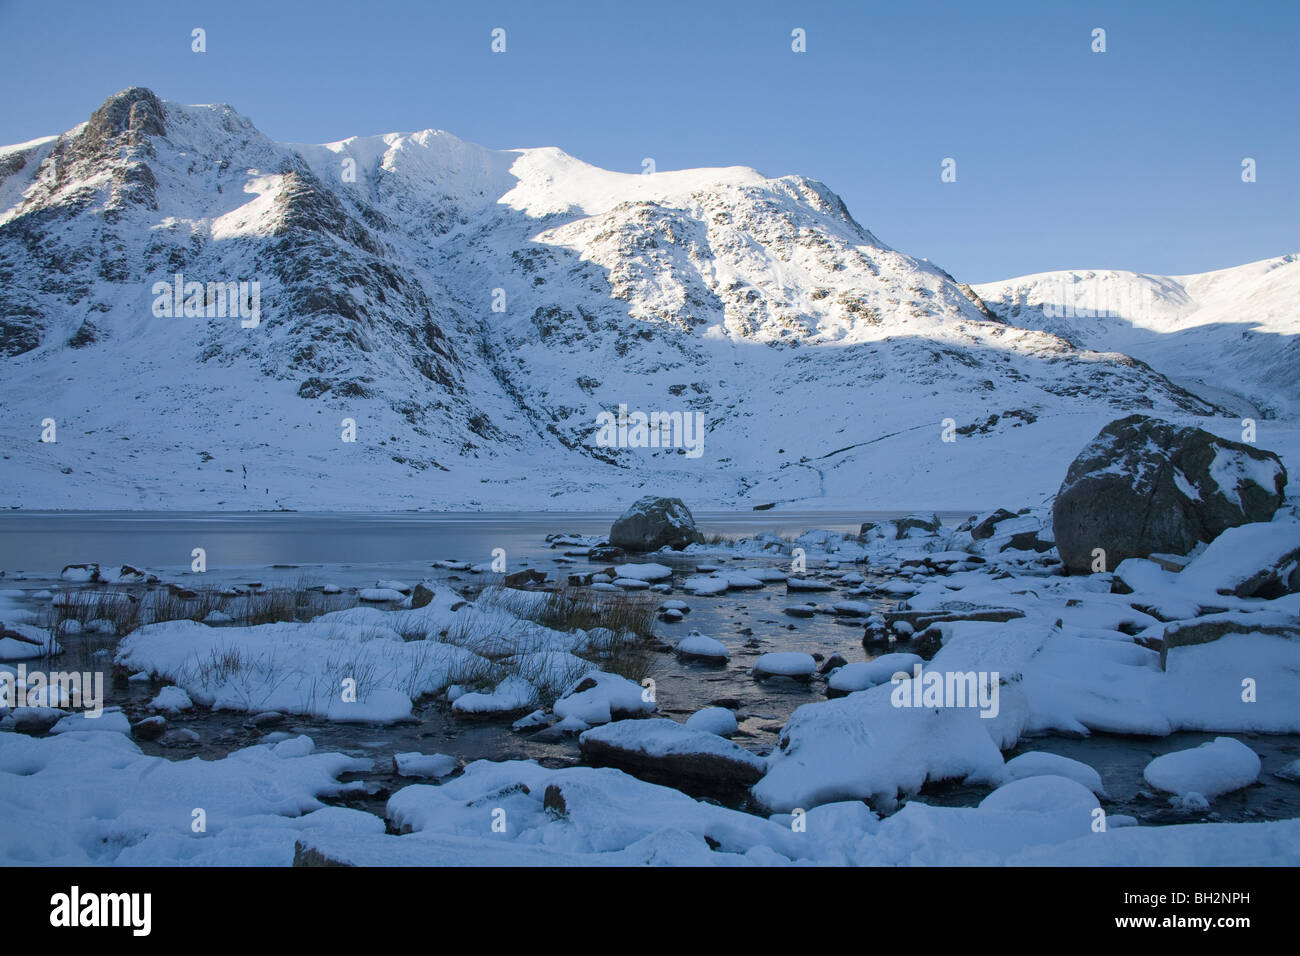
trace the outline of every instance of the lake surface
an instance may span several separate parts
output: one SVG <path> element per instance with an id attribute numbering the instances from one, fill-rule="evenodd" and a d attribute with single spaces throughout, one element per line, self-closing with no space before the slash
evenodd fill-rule
<path id="1" fill-rule="evenodd" d="M 188 571 L 194 547 L 205 548 L 208 573 L 277 565 L 340 565 L 381 564 L 394 574 L 404 567 L 427 569 L 430 561 L 454 557 L 474 563 L 491 561 L 493 548 L 505 548 L 510 569 L 553 553 L 544 540 L 549 532 L 606 535 L 618 513 L 568 512 L 466 513 L 314 513 L 292 512 L 244 513 L 178 512 L 0 512 L 0 571 L 56 572 L 68 564 L 96 562 L 106 566 L 128 564 L 151 570 Z M 901 517 L 903 512 L 857 512 L 775 511 L 767 512 L 697 512 L 697 524 L 704 535 L 720 534 L 739 537 L 761 533 L 798 534 L 813 528 L 857 532 L 863 521 Z M 963 520 L 968 512 L 938 512 L 946 522 Z"/>

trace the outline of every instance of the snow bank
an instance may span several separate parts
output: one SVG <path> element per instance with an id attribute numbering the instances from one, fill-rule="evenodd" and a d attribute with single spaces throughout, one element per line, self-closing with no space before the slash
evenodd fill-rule
<path id="1" fill-rule="evenodd" d="M 16 734 L 0 734 L 0 861 L 5 865 L 287 865 L 292 862 L 295 838 L 318 827 L 349 834 L 383 834 L 383 820 L 359 811 L 324 807 L 318 798 L 361 787 L 338 783 L 344 772 L 367 769 L 369 762 L 335 753 L 288 757 L 262 745 L 236 751 L 223 759 L 172 761 L 143 755 L 131 739 L 120 734 L 68 734 L 52 738 L 31 738 Z M 193 830 L 200 810 L 205 830 Z"/>

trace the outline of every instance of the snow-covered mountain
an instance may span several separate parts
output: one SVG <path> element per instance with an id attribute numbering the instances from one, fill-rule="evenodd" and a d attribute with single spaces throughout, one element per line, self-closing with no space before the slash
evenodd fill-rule
<path id="1" fill-rule="evenodd" d="M 1245 415 L 1292 418 L 1300 413 L 1300 255 L 1293 254 L 1208 273 L 1182 276 L 1160 276 L 1118 271 L 1061 271 L 1040 274 L 975 286 L 977 293 L 1007 321 L 1017 326 L 1053 332 L 1084 348 L 1120 351 L 1144 360 L 1182 386 L 1211 401 Z"/>
<path id="2" fill-rule="evenodd" d="M 493 151 L 432 130 L 310 146 L 273 143 L 229 106 L 179 106 L 138 87 L 111 96 L 86 123 L 62 135 L 0 150 L 0 504 L 30 508 L 615 508 L 644 492 L 676 493 L 697 506 L 795 502 L 804 507 L 899 507 L 1017 502 L 1052 494 L 1073 454 L 1107 421 L 1135 409 L 1184 418 L 1218 411 L 1130 356 L 1066 340 L 1079 328 L 1039 329 L 1024 307 L 1001 318 L 972 290 L 933 265 L 894 251 L 857 223 L 828 187 L 799 175 L 771 178 L 741 167 L 638 174 L 602 171 L 552 148 Z M 597 416 L 619 408 L 701 415 L 705 445 L 697 458 L 678 448 L 601 447 Z M 258 283 L 258 317 L 156 315 L 177 273 L 187 282 Z M 39 442 L 44 419 L 56 422 L 57 442 Z M 1192 301 L 1209 295 L 1189 281 L 1179 286 Z M 356 422 L 356 442 L 341 441 L 345 418 Z"/>

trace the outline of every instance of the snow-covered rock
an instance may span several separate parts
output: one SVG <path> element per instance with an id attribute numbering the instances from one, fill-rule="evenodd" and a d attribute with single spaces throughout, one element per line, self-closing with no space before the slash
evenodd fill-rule
<path id="1" fill-rule="evenodd" d="M 799 652 L 771 652 L 760 655 L 753 665 L 754 674 L 759 677 L 784 677 L 802 680 L 810 680 L 816 669 L 816 661 L 810 654 Z"/>
<path id="2" fill-rule="evenodd" d="M 615 521 L 610 530 L 609 541 L 612 546 L 635 552 L 647 552 L 669 547 L 678 550 L 703 540 L 689 509 L 680 499 L 647 496 L 637 500 Z"/>
<path id="3" fill-rule="evenodd" d="M 483 718 L 509 716 L 532 709 L 538 700 L 538 689 L 531 683 L 518 675 L 512 675 L 505 678 L 490 691 L 466 693 L 456 698 L 452 705 L 452 710 L 457 716 Z"/>
<path id="4" fill-rule="evenodd" d="M 148 705 L 150 709 L 166 714 L 175 714 L 192 709 L 193 703 L 189 695 L 180 687 L 172 685 L 160 689 L 160 691 Z"/>
<path id="5" fill-rule="evenodd" d="M 1176 579 L 1180 588 L 1211 601 L 1214 595 L 1273 598 L 1300 590 L 1300 522 L 1280 515 L 1271 522 L 1254 522 L 1225 530 L 1188 564 Z"/>
<path id="6" fill-rule="evenodd" d="M 635 579 L 645 582 L 655 582 L 665 580 L 671 577 L 672 569 L 665 565 L 653 563 L 643 563 L 639 564 L 628 563 L 618 565 L 616 569 L 621 578 L 630 579 Z"/>
<path id="7" fill-rule="evenodd" d="M 616 674 L 594 671 L 584 677 L 553 704 L 553 711 L 560 718 L 578 720 L 589 726 L 604 724 L 618 718 L 653 714 L 656 706 L 652 697 L 643 687 Z"/>
<path id="8" fill-rule="evenodd" d="M 585 760 L 595 764 L 615 766 L 641 778 L 670 785 L 688 792 L 713 793 L 730 790 L 742 790 L 757 781 L 765 768 L 764 760 L 713 732 L 693 729 L 665 718 L 652 718 L 640 720 L 621 720 L 583 733 L 578 740 Z"/>
<path id="9" fill-rule="evenodd" d="M 459 769 L 460 763 L 458 759 L 446 754 L 424 754 L 417 752 L 394 753 L 394 768 L 399 776 L 406 777 L 439 779 L 447 776 Z"/>
<path id="10" fill-rule="evenodd" d="M 1257 781 L 1262 764 L 1257 754 L 1246 745 L 1232 737 L 1218 737 L 1212 741 L 1191 749 L 1173 752 L 1153 759 L 1144 769 L 1143 776 L 1153 787 L 1178 795 L 1197 793 L 1211 800 L 1222 794 L 1248 786 Z"/>
<path id="11" fill-rule="evenodd" d="M 680 657 L 690 660 L 699 660 L 711 663 L 726 663 L 729 659 L 730 653 L 726 645 L 716 639 L 705 636 L 696 630 L 692 630 L 689 634 L 676 644 L 674 650 Z"/>
<path id="12" fill-rule="evenodd" d="M 1086 787 L 1097 796 L 1105 797 L 1106 793 L 1100 774 L 1092 767 L 1079 761 L 1052 753 L 1035 751 L 1022 754 L 1008 761 L 1005 766 L 1002 779 L 1006 783 L 1030 777 L 1053 776 L 1068 778 Z"/>
<path id="13" fill-rule="evenodd" d="M 917 654 L 900 652 L 882 655 L 870 661 L 850 663 L 833 672 L 827 680 L 828 696 L 833 697 L 841 696 L 889 682 L 898 672 L 911 676 L 914 666 L 923 663 L 923 659 Z"/>
<path id="14" fill-rule="evenodd" d="M 736 733 L 738 726 L 735 714 L 731 710 L 721 707 L 708 707 L 694 713 L 686 720 L 685 725 L 689 730 L 697 730 L 715 734 L 724 737 L 729 737 Z"/>

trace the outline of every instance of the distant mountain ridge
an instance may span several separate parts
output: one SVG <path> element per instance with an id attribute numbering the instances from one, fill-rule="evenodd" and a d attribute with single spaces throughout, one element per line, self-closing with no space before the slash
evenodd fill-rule
<path id="1" fill-rule="evenodd" d="M 0 149 L 0 398 L 8 411 L 0 427 L 9 454 L 0 464 L 0 505 L 38 507 L 306 509 L 615 507 L 645 491 L 673 492 L 696 504 L 860 507 L 946 496 L 958 506 L 1003 494 L 1050 494 L 1076 448 L 1107 420 L 1135 410 L 1187 417 L 1223 412 L 1129 355 L 1086 348 L 1076 324 L 1047 329 L 999 287 L 969 288 L 935 266 L 893 250 L 856 222 L 830 188 L 802 176 L 767 177 L 743 167 L 632 174 L 599 170 L 555 149 L 490 150 L 432 129 L 311 146 L 273 143 L 229 106 L 181 106 L 138 87 L 111 96 L 84 124 L 59 136 Z M 682 448 L 604 448 L 595 441 L 597 416 L 620 406 L 703 415 L 704 454 L 688 460 Z M 188 282 L 258 282 L 262 321 L 251 329 L 230 318 L 157 318 L 152 287 L 179 274 Z M 56 444 L 36 441 L 44 419 L 58 423 Z M 345 418 L 355 423 L 357 442 L 341 441 Z"/>
<path id="2" fill-rule="evenodd" d="M 1207 273 L 1181 276 L 1161 276 L 1119 271 L 1057 271 L 975 286 L 977 293 L 1008 321 L 1019 326 L 1053 332 L 1082 347 L 1120 351 L 1142 359 L 1191 390 L 1216 403 L 1229 405 L 1245 414 L 1290 417 L 1300 414 L 1300 255 L 1292 254 Z"/>

